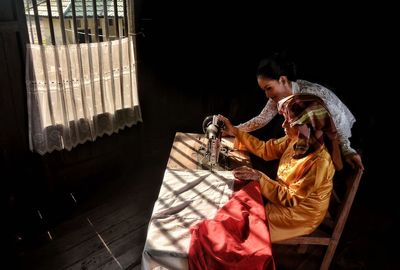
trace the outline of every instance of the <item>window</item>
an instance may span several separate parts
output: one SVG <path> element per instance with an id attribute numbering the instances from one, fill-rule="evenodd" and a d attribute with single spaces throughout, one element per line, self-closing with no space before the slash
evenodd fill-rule
<path id="1" fill-rule="evenodd" d="M 77 21 L 73 23 L 71 11 L 65 11 L 65 28 L 61 29 L 59 16 L 55 16 L 49 21 L 47 17 L 47 1 L 38 2 L 40 23 L 36 24 L 31 12 L 26 11 L 28 26 L 31 21 L 35 27 L 28 28 L 32 44 L 27 44 L 27 75 L 26 79 L 28 103 L 30 107 L 28 113 L 30 129 L 29 133 L 31 150 L 43 154 L 54 150 L 71 149 L 81 143 L 94 140 L 104 134 L 111 134 L 127 126 L 129 127 L 141 120 L 141 116 L 137 90 L 133 37 L 115 40 L 106 40 L 103 36 L 101 25 L 97 29 L 100 38 L 95 43 L 85 44 L 85 31 L 92 35 L 96 30 L 90 22 L 91 29 L 85 29 L 82 20 L 82 10 L 76 10 Z M 50 40 L 38 40 L 35 29 L 42 32 L 43 37 L 52 36 L 49 30 L 54 28 L 55 46 L 48 46 Z M 80 45 L 72 44 L 75 40 L 73 30 L 74 26 L 78 30 L 78 37 Z M 57 1 L 51 1 L 52 10 L 57 10 Z M 112 26 L 115 21 L 111 18 L 104 22 Z M 66 43 L 60 38 L 67 36 Z M 122 5 L 124 0 L 116 0 Z M 89 21 L 93 22 L 93 17 L 88 17 Z M 89 42 L 93 39 L 90 34 Z"/>

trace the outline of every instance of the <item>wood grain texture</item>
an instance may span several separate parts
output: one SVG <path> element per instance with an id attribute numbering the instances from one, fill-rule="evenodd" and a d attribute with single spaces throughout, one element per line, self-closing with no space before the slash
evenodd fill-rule
<path id="1" fill-rule="evenodd" d="M 207 140 L 203 134 L 177 132 L 171 149 L 167 167 L 168 169 L 185 170 L 206 169 L 210 169 L 203 159 L 204 155 L 203 154 L 207 146 Z M 250 159 L 247 153 L 243 151 L 234 150 L 233 145 L 233 137 L 222 138 L 222 145 L 227 151 L 221 151 L 218 166 L 212 169 L 219 170 L 231 170 L 239 166 L 245 166 L 243 165 L 251 166 Z"/>

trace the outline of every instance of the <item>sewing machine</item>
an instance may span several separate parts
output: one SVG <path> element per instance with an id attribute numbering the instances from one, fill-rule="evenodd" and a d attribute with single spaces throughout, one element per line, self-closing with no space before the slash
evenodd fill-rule
<path id="1" fill-rule="evenodd" d="M 222 146 L 221 142 L 221 138 L 223 130 L 224 130 L 225 126 L 223 122 L 219 120 L 217 115 L 213 115 L 211 116 L 207 116 L 204 120 L 202 125 L 205 136 L 207 143 L 206 149 L 203 149 L 203 157 L 202 164 L 208 165 L 211 171 L 218 163 L 221 152 L 225 155 L 222 156 L 225 157 L 227 153 L 228 149 Z"/>

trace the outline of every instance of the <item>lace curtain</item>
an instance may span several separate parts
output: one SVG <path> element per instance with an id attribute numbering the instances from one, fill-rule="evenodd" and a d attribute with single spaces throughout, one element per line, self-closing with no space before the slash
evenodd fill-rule
<path id="1" fill-rule="evenodd" d="M 57 150 L 65 149 L 70 150 L 77 145 L 104 135 L 109 135 L 119 130 L 133 125 L 142 120 L 140 110 L 136 80 L 135 62 L 132 37 L 117 40 L 98 43 L 92 43 L 61 45 L 39 45 L 31 44 L 27 45 L 26 81 L 28 105 L 30 150 L 43 154 Z"/>

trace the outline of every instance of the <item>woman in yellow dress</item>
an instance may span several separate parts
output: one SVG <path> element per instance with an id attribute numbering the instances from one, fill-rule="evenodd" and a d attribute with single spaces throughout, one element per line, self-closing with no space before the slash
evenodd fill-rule
<path id="1" fill-rule="evenodd" d="M 262 195 L 270 201 L 265 206 L 272 243 L 301 235 L 308 234 L 315 230 L 322 221 L 327 211 L 332 190 L 332 181 L 335 171 L 342 169 L 342 163 L 336 129 L 331 117 L 322 100 L 316 96 L 307 94 L 296 94 L 281 100 L 278 104 L 278 111 L 285 116 L 285 120 L 282 126 L 287 136 L 277 139 L 272 139 L 265 142 L 259 140 L 253 136 L 233 126 L 229 120 L 220 114 L 219 119 L 224 122 L 226 127 L 225 131 L 228 135 L 232 135 L 252 153 L 266 160 L 280 159 L 276 180 L 272 179 L 260 171 L 244 166 L 234 170 L 234 176 L 239 179 L 260 181 Z"/>

